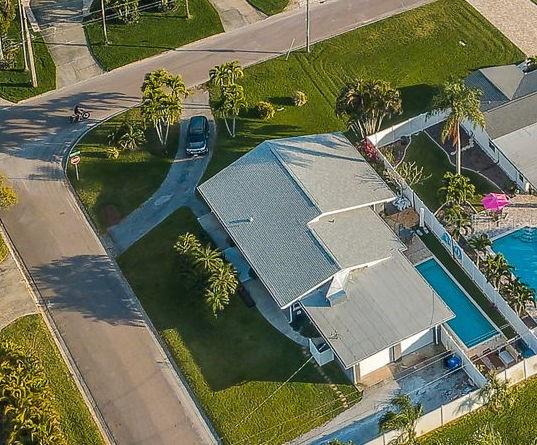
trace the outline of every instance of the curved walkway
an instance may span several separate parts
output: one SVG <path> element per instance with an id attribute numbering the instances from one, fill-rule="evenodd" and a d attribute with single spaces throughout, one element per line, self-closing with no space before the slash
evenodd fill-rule
<path id="1" fill-rule="evenodd" d="M 304 44 L 303 14 L 299 12 L 281 14 L 231 32 L 220 34 L 57 91 L 0 110 L 0 144 L 1 168 L 18 191 L 21 202 L 8 212 L 0 212 L 0 216 L 42 299 L 50 302 L 50 313 L 59 329 L 59 334 L 68 352 L 79 369 L 88 394 L 94 401 L 117 444 L 196 445 L 214 441 L 208 431 L 208 426 L 158 341 L 135 296 L 117 267 L 86 219 L 66 182 L 62 166 L 62 156 L 85 130 L 116 113 L 138 104 L 140 99 L 140 86 L 146 72 L 162 67 L 181 74 L 189 86 L 206 82 L 210 67 L 236 58 L 245 66 L 284 54 L 295 37 L 297 47 Z M 370 22 L 430 2 L 426 0 L 407 0 L 403 7 L 400 0 L 336 0 L 325 5 L 319 4 L 312 6 L 312 41 L 319 41 Z M 76 126 L 69 124 L 67 117 L 76 102 L 83 103 L 92 113 L 92 120 Z"/>
<path id="2" fill-rule="evenodd" d="M 165 179 L 158 190 L 146 201 L 118 224 L 112 227 L 108 231 L 120 255 L 133 244 L 179 208 L 185 206 L 189 206 L 189 202 L 193 200 L 195 189 L 209 162 L 211 156 L 197 157 L 191 158 L 186 156 L 185 147 L 187 129 L 189 118 L 194 115 L 206 115 L 209 119 L 211 130 L 211 137 L 209 143 L 209 149 L 211 154 L 215 136 L 215 127 L 209 104 L 208 92 L 198 90 L 197 92 L 185 100 L 185 107 L 181 121 L 179 148 L 175 159 Z"/>

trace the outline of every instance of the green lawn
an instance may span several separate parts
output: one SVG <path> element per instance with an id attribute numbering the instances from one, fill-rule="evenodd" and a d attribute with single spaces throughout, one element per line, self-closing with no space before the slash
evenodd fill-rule
<path id="1" fill-rule="evenodd" d="M 49 382 L 54 398 L 52 402 L 60 416 L 61 428 L 69 445 L 91 445 L 104 444 L 99 431 L 83 399 L 71 377 L 70 373 L 51 336 L 45 324 L 40 315 L 29 315 L 18 320 L 0 331 L 0 341 L 10 340 L 23 347 L 31 350 L 41 363 Z"/>
<path id="2" fill-rule="evenodd" d="M 129 115 L 134 119 L 140 120 L 140 114 L 138 109 L 133 109 L 110 120 L 98 126 L 85 135 L 75 148 L 80 150 L 82 159 L 79 165 L 80 181 L 76 180 L 74 168 L 69 164 L 68 169 L 68 175 L 83 204 L 98 227 L 103 231 L 108 227 L 127 215 L 148 199 L 159 187 L 166 176 L 178 148 L 179 125 L 174 126 L 170 131 L 166 155 L 162 151 L 161 146 L 153 129 L 146 130 L 147 140 L 142 150 L 122 152 L 119 158 L 115 160 L 106 158 L 105 151 L 108 146 L 108 133 Z"/>
<path id="3" fill-rule="evenodd" d="M 471 414 L 465 416 L 451 424 L 425 437 L 419 442 L 423 445 L 435 445 L 441 442 L 453 445 L 475 443 L 470 440 L 475 431 L 487 424 L 491 425 L 503 436 L 505 445 L 533 445 L 537 436 L 537 424 L 535 420 L 535 408 L 537 404 L 537 379 L 533 378 L 524 383 L 517 385 L 516 390 L 517 398 L 513 408 L 502 410 L 497 415 L 486 409 L 481 409 Z"/>
<path id="4" fill-rule="evenodd" d="M 290 0 L 247 0 L 250 4 L 264 13 L 268 15 L 273 15 L 282 12 L 288 4 Z"/>
<path id="5" fill-rule="evenodd" d="M 108 26 L 109 45 L 104 45 L 101 21 L 97 20 L 93 21 L 99 15 L 93 14 L 92 22 L 85 25 L 86 36 L 94 56 L 104 70 L 110 70 L 154 55 L 168 50 L 177 48 L 186 44 L 223 31 L 219 16 L 208 0 L 190 0 L 191 19 L 186 19 L 184 1 L 177 10 L 163 13 L 155 11 L 146 10 L 141 13 L 141 17 L 138 23 L 126 25 L 115 22 L 111 22 Z M 99 6 L 99 0 L 95 0 Z"/>
<path id="6" fill-rule="evenodd" d="M 344 122 L 336 118 L 333 110 L 337 93 L 346 80 L 354 75 L 388 80 L 401 89 L 404 103 L 404 114 L 400 119 L 407 118 L 427 110 L 438 85 L 451 77 L 462 77 L 478 67 L 516 62 L 523 59 L 524 55 L 498 31 L 463 0 L 439 0 L 429 5 L 367 26 L 316 45 L 309 56 L 301 51 L 292 53 L 287 62 L 283 57 L 248 68 L 243 83 L 251 107 L 261 100 L 267 100 L 285 108 L 268 122 L 254 118 L 252 112 L 247 113 L 237 122 L 238 134 L 235 139 L 227 137 L 224 125 L 220 125 L 219 139 L 207 176 L 212 175 L 265 139 L 340 130 L 345 128 Z M 308 104 L 301 108 L 290 105 L 289 98 L 295 90 L 303 90 L 309 98 Z M 467 46 L 461 46 L 460 41 L 464 41 Z"/>
<path id="7" fill-rule="evenodd" d="M 335 416 L 343 409 L 333 390 L 326 384 L 313 366 L 308 365 L 251 416 L 246 417 L 255 409 L 304 363 L 306 359 L 299 347 L 271 327 L 254 308 L 249 309 L 237 297 L 217 319 L 209 315 L 202 296 L 203 283 L 196 282 L 192 275 L 181 268 L 172 246 L 179 235 L 188 231 L 206 239 L 192 212 L 186 209 L 180 209 L 118 258 L 120 266 L 156 327 L 166 342 L 177 362 L 218 431 L 224 438 L 226 443 L 262 444 L 280 444 Z M 328 367 L 327 371 L 343 393 L 354 393 L 353 397 L 357 397 L 356 390 L 335 367 Z"/>
<path id="8" fill-rule="evenodd" d="M 16 102 L 55 89 L 56 85 L 56 68 L 48 50 L 43 40 L 39 34 L 34 34 L 33 41 L 33 45 L 38 83 L 38 87 L 34 88 L 31 85 L 31 81 L 30 72 L 24 72 L 23 52 L 21 48 L 18 55 L 16 65 L 13 69 L 7 70 L 0 70 L 0 97 L 12 102 Z M 12 24 L 8 33 L 8 37 L 13 40 L 20 42 L 20 31 L 18 15 Z"/>
<path id="9" fill-rule="evenodd" d="M 412 141 L 406 152 L 405 161 L 414 162 L 419 166 L 423 166 L 425 174 L 432 175 L 420 184 L 413 186 L 414 191 L 418 194 L 424 203 L 433 212 L 437 210 L 442 203 L 438 191 L 442 185 L 442 179 L 445 173 L 449 171 L 454 173 L 456 169 L 450 162 L 446 153 L 432 141 L 426 133 L 422 133 L 412 137 Z M 463 169 L 462 173 L 469 178 L 476 187 L 478 196 L 473 204 L 479 206 L 482 195 L 492 192 L 499 192 L 499 189 L 493 184 L 482 176 L 472 171 Z"/>

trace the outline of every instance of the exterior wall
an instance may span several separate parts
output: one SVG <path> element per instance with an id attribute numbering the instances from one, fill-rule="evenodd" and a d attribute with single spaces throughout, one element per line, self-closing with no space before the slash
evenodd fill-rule
<path id="1" fill-rule="evenodd" d="M 401 342 L 401 355 L 406 355 L 411 353 L 433 342 L 434 340 L 434 328 L 430 329 L 427 329 Z"/>
<path id="2" fill-rule="evenodd" d="M 360 373 L 362 377 L 376 370 L 385 366 L 391 362 L 391 348 L 387 348 L 363 360 L 359 363 Z"/>

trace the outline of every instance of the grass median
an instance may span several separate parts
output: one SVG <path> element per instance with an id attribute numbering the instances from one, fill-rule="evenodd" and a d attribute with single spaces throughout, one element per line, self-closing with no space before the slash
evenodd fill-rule
<path id="1" fill-rule="evenodd" d="M 40 315 L 29 315 L 19 319 L 0 331 L 0 341 L 9 340 L 31 351 L 43 367 L 54 397 L 52 402 L 60 418 L 60 426 L 69 445 L 105 445 L 101 435 L 80 393 L 71 376 L 69 371 L 46 326 Z"/>
<path id="2" fill-rule="evenodd" d="M 289 2 L 289 0 L 247 0 L 250 4 L 267 15 L 273 15 L 281 12 L 285 9 Z"/>
<path id="3" fill-rule="evenodd" d="M 204 286 L 183 271 L 172 247 L 178 236 L 188 231 L 206 239 L 194 215 L 188 209 L 179 209 L 159 226 L 135 244 L 119 258 L 120 266 L 157 329 L 166 342 L 176 361 L 209 416 L 226 443 L 257 444 L 280 444 L 325 422 L 344 409 L 337 395 L 311 364 L 307 365 L 285 385 L 280 387 L 307 359 L 298 346 L 277 331 L 264 320 L 255 308 L 248 309 L 239 298 L 235 298 L 222 314 L 215 318 L 208 313 L 203 296 Z M 348 395 L 349 404 L 355 401 L 360 394 L 332 364 L 325 369 L 342 393 Z"/>

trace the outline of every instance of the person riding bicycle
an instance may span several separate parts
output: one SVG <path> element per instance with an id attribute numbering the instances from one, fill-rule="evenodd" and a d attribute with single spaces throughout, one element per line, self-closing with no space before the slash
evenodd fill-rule
<path id="1" fill-rule="evenodd" d="M 85 110 L 79 105 L 81 104 L 76 104 L 74 108 L 74 115 L 79 118 L 82 118 Z"/>

